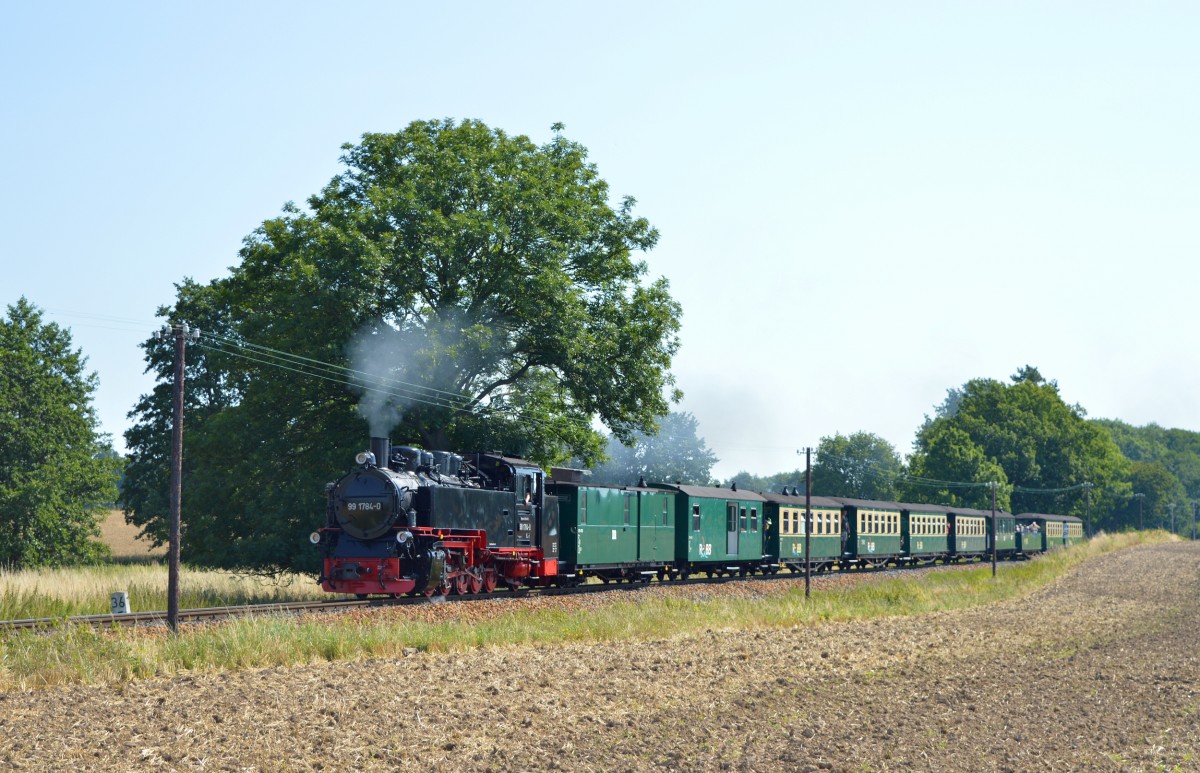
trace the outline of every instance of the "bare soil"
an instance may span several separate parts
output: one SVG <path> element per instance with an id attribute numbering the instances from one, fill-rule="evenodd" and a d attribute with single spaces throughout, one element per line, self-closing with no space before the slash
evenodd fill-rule
<path id="1" fill-rule="evenodd" d="M 1130 549 L 1092 560 L 1055 584 L 1017 601 L 950 613 L 769 631 L 712 632 L 664 637 L 659 641 L 492 649 L 455 654 L 414 653 L 404 658 L 149 680 L 124 685 L 0 694 L 0 766 L 20 769 L 415 770 L 472 770 L 1103 771 L 1200 770 L 1200 545 L 1178 542 Z"/>

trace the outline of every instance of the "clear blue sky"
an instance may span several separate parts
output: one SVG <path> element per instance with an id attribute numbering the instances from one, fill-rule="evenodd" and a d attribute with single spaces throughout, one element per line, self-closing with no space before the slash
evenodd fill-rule
<path id="1" fill-rule="evenodd" d="M 8 3 L 0 13 L 0 142 L 0 305 L 24 295 L 72 331 L 101 379 L 96 408 L 119 448 L 127 411 L 150 386 L 137 345 L 155 326 L 155 308 L 173 301 L 173 284 L 186 275 L 207 282 L 235 263 L 241 239 L 289 200 L 301 202 L 338 172 L 339 145 L 368 132 L 395 131 L 416 119 L 468 117 L 545 142 L 555 121 L 586 147 L 616 196 L 633 195 L 663 237 L 648 259 L 652 275 L 667 275 L 686 313 L 675 374 L 725 477 L 742 468 L 764 474 L 796 467 L 795 450 L 834 432 L 875 431 L 907 454 L 916 428 L 950 388 L 978 376 L 1004 378 L 1029 362 L 1093 415 L 1200 430 L 1200 364 L 1196 353 L 1200 289 L 1200 5 L 1193 3 L 1016 2 L 996 3 L 257 3 Z"/>

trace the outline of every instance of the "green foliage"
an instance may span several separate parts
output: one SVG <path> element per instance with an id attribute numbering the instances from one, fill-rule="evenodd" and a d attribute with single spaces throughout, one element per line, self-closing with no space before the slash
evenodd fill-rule
<path id="1" fill-rule="evenodd" d="M 624 445 L 615 436 L 609 437 L 607 451 L 609 459 L 592 469 L 591 482 L 616 485 L 632 485 L 643 479 L 647 482 L 678 482 L 695 485 L 706 485 L 710 482 L 712 466 L 719 460 L 697 434 L 698 421 L 689 412 L 672 412 L 660 419 L 658 432 L 653 434 L 637 433 L 632 446 Z"/>
<path id="2" fill-rule="evenodd" d="M 898 481 L 903 472 L 902 460 L 892 445 L 879 436 L 865 432 L 857 432 L 847 436 L 836 434 L 832 437 L 822 437 L 817 450 L 817 457 L 812 470 L 813 493 L 817 495 L 893 501 L 898 493 Z"/>
<path id="3" fill-rule="evenodd" d="M 1133 491 L 1147 494 L 1143 504 L 1143 513 L 1146 525 L 1169 525 L 1169 504 L 1176 503 L 1177 531 L 1190 534 L 1193 504 L 1200 499 L 1200 433 L 1179 429 L 1166 429 L 1154 424 L 1138 427 L 1114 420 L 1094 420 L 1094 423 L 1107 429 L 1127 457 L 1134 462 Z M 1138 521 L 1137 500 L 1131 498 L 1126 506 L 1119 510 L 1119 522 L 1126 525 L 1136 525 Z M 1139 463 L 1152 466 L 1140 468 Z M 1163 473 L 1173 480 L 1167 481 Z"/>
<path id="4" fill-rule="evenodd" d="M 985 450 L 974 442 L 966 431 L 950 422 L 938 420 L 928 425 L 919 434 L 918 449 L 910 461 L 909 473 L 912 477 L 903 485 L 903 498 L 907 501 L 990 509 L 992 504 L 992 488 L 981 486 L 950 486 L 925 483 L 922 479 L 963 483 L 997 483 L 996 506 L 1007 511 L 1011 505 L 1007 477 L 1001 465 L 987 457 Z"/>
<path id="5" fill-rule="evenodd" d="M 97 431 L 97 421 L 91 402 L 97 382 L 96 376 L 85 372 L 86 359 L 72 347 L 71 334 L 54 323 L 43 323 L 41 312 L 22 297 L 0 321 L 0 566 L 23 567 L 76 563 L 94 560 L 103 555 L 104 547 L 92 538 L 99 535 L 98 518 L 115 498 L 120 464 Z"/>
<path id="6" fill-rule="evenodd" d="M 1008 504 L 1013 512 L 1049 512 L 1085 516 L 1085 498 L 1081 491 L 1055 495 L 1021 492 L 1019 488 L 1034 489 L 1068 488 L 1087 481 L 1095 485 L 1092 494 L 1092 514 L 1103 515 L 1124 504 L 1130 496 L 1129 464 L 1105 429 L 1086 420 L 1082 407 L 1066 405 L 1059 393 L 1056 381 L 1046 381 L 1036 369 L 1026 365 L 1008 384 L 989 379 L 976 379 L 953 391 L 934 419 L 927 421 L 918 433 L 910 468 L 913 475 L 946 481 L 996 481 L 1018 487 Z M 990 490 L 962 490 L 970 493 L 940 492 L 945 496 L 961 496 L 976 507 L 990 506 Z"/>
<path id="7" fill-rule="evenodd" d="M 323 516 L 323 483 L 343 470 L 371 432 L 436 450 L 500 449 L 547 464 L 576 456 L 590 463 L 601 457 L 604 437 L 591 427 L 597 417 L 624 443 L 651 429 L 678 396 L 668 369 L 678 346 L 679 306 L 670 296 L 666 280 L 645 281 L 646 265 L 632 254 L 653 248 L 659 234 L 645 219 L 633 216 L 633 198 L 611 207 L 609 191 L 583 147 L 558 135 L 542 147 L 474 121 L 415 122 L 397 134 L 369 134 L 343 150 L 345 169 L 301 209 L 291 204 L 248 237 L 230 276 L 203 286 L 185 280 L 174 305 L 160 313 L 222 335 L 189 356 L 184 489 L 185 559 L 209 566 L 313 569 L 316 558 L 304 537 Z M 131 457 L 123 500 L 132 520 L 160 539 L 165 532 L 171 354 L 169 342 L 146 342 L 147 360 L 161 383 L 134 408 L 135 425 L 126 435 Z M 356 367 L 359 390 L 353 393 L 338 377 L 310 377 L 264 364 L 262 355 L 236 348 L 245 344 L 269 347 L 320 362 Z"/>
<path id="8" fill-rule="evenodd" d="M 782 472 L 771 475 L 761 476 L 753 474 L 747 471 L 741 471 L 723 483 L 727 487 L 736 482 L 738 489 L 767 493 L 781 493 L 785 489 L 795 488 L 802 494 L 805 489 L 806 476 L 804 469 L 797 469 L 789 472 Z"/>

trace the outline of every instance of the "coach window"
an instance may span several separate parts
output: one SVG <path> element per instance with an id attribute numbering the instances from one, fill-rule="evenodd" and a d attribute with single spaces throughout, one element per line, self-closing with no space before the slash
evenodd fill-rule
<path id="1" fill-rule="evenodd" d="M 669 525 L 669 501 L 665 496 L 663 500 L 663 505 L 662 524 L 664 527 Z"/>
<path id="2" fill-rule="evenodd" d="M 623 496 L 624 502 L 624 514 L 623 512 L 624 525 L 627 526 L 630 524 L 630 496 L 628 493 Z"/>
<path id="3" fill-rule="evenodd" d="M 758 532 L 758 519 L 757 508 L 751 508 L 750 532 Z"/>
<path id="4" fill-rule="evenodd" d="M 701 532 L 701 521 L 700 504 L 694 504 L 692 511 L 692 530 L 695 532 Z"/>
<path id="5" fill-rule="evenodd" d="M 744 507 L 740 509 L 740 531 L 745 532 L 748 530 L 748 524 L 747 511 Z"/>
<path id="6" fill-rule="evenodd" d="M 580 523 L 586 526 L 587 520 L 587 491 L 581 491 L 579 503 L 580 511 Z"/>

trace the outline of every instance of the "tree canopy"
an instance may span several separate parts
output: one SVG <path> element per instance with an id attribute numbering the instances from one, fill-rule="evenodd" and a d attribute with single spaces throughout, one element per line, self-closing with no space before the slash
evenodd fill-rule
<path id="1" fill-rule="evenodd" d="M 812 470 L 813 493 L 817 495 L 876 500 L 895 500 L 898 483 L 903 471 L 903 463 L 895 449 L 889 442 L 874 434 L 860 431 L 846 436 L 839 434 L 821 438 Z"/>
<path id="2" fill-rule="evenodd" d="M 1126 502 L 1130 493 L 1128 462 L 1106 429 L 1086 420 L 1082 407 L 1065 404 L 1054 381 L 1046 381 L 1036 369 L 1026 365 L 1008 384 L 989 379 L 976 379 L 953 391 L 934 419 L 928 420 L 918 433 L 909 471 L 915 476 L 947 481 L 984 482 L 991 480 L 1013 486 L 1009 507 L 1015 512 L 1052 512 L 1082 516 L 1085 508 L 1083 491 L 1052 493 L 1048 490 L 1072 488 L 1086 482 L 1093 484 L 1092 511 L 1106 512 Z M 990 506 L 990 489 L 982 488 L 942 492 L 946 496 L 957 496 L 978 507 Z"/>
<path id="3" fill-rule="evenodd" d="M 1109 431 L 1124 455 L 1132 461 L 1131 484 L 1133 493 L 1143 493 L 1142 516 L 1147 527 L 1169 524 L 1169 504 L 1176 504 L 1179 515 L 1187 515 L 1177 522 L 1177 531 L 1190 533 L 1192 503 L 1200 499 L 1200 433 L 1181 429 L 1166 429 L 1153 423 L 1139 428 L 1120 421 L 1098 419 L 1093 422 Z M 1131 496 L 1127 503 L 1112 514 L 1110 529 L 1119 525 L 1139 525 L 1139 502 Z"/>
<path id="4" fill-rule="evenodd" d="M 499 449 L 547 464 L 578 456 L 590 464 L 602 454 L 604 436 L 592 426 L 597 419 L 624 443 L 652 430 L 678 395 L 668 368 L 678 347 L 679 310 L 665 279 L 647 280 L 647 265 L 633 256 L 654 247 L 659 235 L 626 198 L 613 206 L 607 185 L 580 145 L 557 133 L 543 146 L 473 121 L 419 121 L 394 134 L 371 134 L 343 147 L 344 170 L 301 208 L 291 204 L 249 236 L 230 275 L 203 286 L 184 280 L 174 305 L 160 310 L 169 319 L 189 321 L 207 331 L 199 357 L 189 359 L 188 431 L 185 440 L 184 553 L 190 560 L 219 565 L 289 568 L 314 565 L 304 536 L 320 518 L 322 483 L 338 474 L 371 433 L 437 450 Z M 163 343 L 146 342 L 147 359 L 161 383 L 134 408 L 125 501 L 133 521 L 162 536 L 166 477 L 165 430 L 169 425 L 170 350 Z"/>
<path id="5" fill-rule="evenodd" d="M 590 482 L 618 485 L 632 485 L 643 479 L 648 482 L 676 482 L 695 485 L 707 485 L 711 478 L 711 468 L 719 460 L 697 433 L 698 421 L 689 412 L 673 412 L 659 420 L 659 432 L 652 434 L 638 433 L 632 445 L 625 445 L 614 436 L 609 438 L 607 450 L 608 460 L 593 468 Z"/>
<path id="6" fill-rule="evenodd" d="M 0 321 L 0 565 L 22 567 L 86 562 L 101 557 L 105 548 L 93 538 L 99 536 L 98 517 L 116 499 L 119 464 L 99 430 L 91 400 L 97 384 L 96 374 L 86 372 L 86 359 L 72 344 L 70 333 L 53 322 L 44 322 L 40 311 L 22 297 Z"/>

